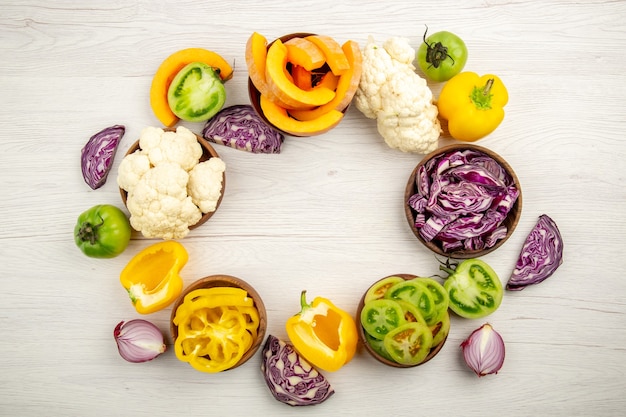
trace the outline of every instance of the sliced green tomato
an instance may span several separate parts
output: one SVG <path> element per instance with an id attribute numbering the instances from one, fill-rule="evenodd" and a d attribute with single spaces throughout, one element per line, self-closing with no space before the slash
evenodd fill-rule
<path id="1" fill-rule="evenodd" d="M 395 362 L 405 365 L 416 365 L 424 361 L 432 346 L 433 336 L 430 328 L 420 323 L 415 322 L 411 323 L 407 323 L 394 329 L 387 334 L 384 339 L 384 347 Z"/>
<path id="2" fill-rule="evenodd" d="M 422 278 L 419 282 L 425 285 L 430 292 L 433 298 L 437 312 L 436 317 L 433 317 L 428 325 L 436 324 L 438 316 L 447 311 L 449 306 L 449 296 L 447 291 L 442 284 L 431 278 Z"/>
<path id="3" fill-rule="evenodd" d="M 472 319 L 478 318 L 482 318 L 492 313 L 500 306 L 503 295 L 503 289 L 502 284 L 498 276 L 492 268 L 483 261 L 476 259 L 469 259 L 460 263 L 453 271 L 449 271 L 450 275 L 444 283 L 444 287 L 447 291 L 449 296 L 449 308 L 461 317 Z"/>
<path id="4" fill-rule="evenodd" d="M 368 302 L 376 299 L 380 299 L 384 298 L 386 291 L 393 285 L 404 281 L 404 279 L 400 277 L 396 276 L 391 276 L 382 279 L 374 284 L 366 293 L 364 299 L 364 303 L 368 303 Z"/>
<path id="5" fill-rule="evenodd" d="M 448 312 L 445 311 L 438 317 L 438 321 L 433 325 L 429 327 L 433 335 L 433 340 L 432 345 L 435 346 L 439 345 L 440 343 L 444 341 L 449 333 L 450 327 L 450 317 Z"/>
<path id="6" fill-rule="evenodd" d="M 421 313 L 417 307 L 413 304 L 403 300 L 395 300 L 400 305 L 402 309 L 404 314 L 404 318 L 406 322 L 417 322 L 422 324 L 427 325 L 427 324 Z"/>
<path id="7" fill-rule="evenodd" d="M 382 340 L 389 331 L 405 323 L 404 314 L 400 305 L 396 302 L 392 300 L 382 299 L 371 301 L 363 306 L 360 317 L 361 324 L 366 333 L 377 339 Z"/>
<path id="8" fill-rule="evenodd" d="M 226 91 L 223 83 L 217 71 L 205 63 L 199 62 L 194 62 L 185 66 L 177 73 L 169 87 L 168 92 L 168 103 L 173 113 L 182 120 L 193 122 L 198 122 L 205 121 L 211 118 L 224 106 L 226 99 Z"/>
<path id="9" fill-rule="evenodd" d="M 382 357 L 390 361 L 395 361 L 389 354 L 385 348 L 383 340 L 376 339 L 369 335 L 370 334 L 365 333 L 365 338 L 366 342 L 371 348 L 371 349 Z"/>
<path id="10" fill-rule="evenodd" d="M 414 278 L 416 279 L 407 280 L 394 285 L 388 289 L 384 298 L 396 300 L 403 300 L 413 304 L 418 308 L 426 322 L 429 323 L 434 319 L 437 314 L 435 302 L 431 293 L 427 287 L 421 283 L 422 278 Z"/>

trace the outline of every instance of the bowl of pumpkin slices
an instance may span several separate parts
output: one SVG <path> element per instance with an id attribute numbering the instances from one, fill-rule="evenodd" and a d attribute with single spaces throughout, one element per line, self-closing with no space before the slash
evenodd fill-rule
<path id="1" fill-rule="evenodd" d="M 356 92 L 361 77 L 362 65 L 362 55 L 357 41 L 349 40 L 342 44 L 330 36 L 307 33 L 294 33 L 282 36 L 269 43 L 263 34 L 255 32 L 247 40 L 245 56 L 249 75 L 248 90 L 251 104 L 260 117 L 268 124 L 284 134 L 299 137 L 316 136 L 329 131 L 341 122 Z"/>

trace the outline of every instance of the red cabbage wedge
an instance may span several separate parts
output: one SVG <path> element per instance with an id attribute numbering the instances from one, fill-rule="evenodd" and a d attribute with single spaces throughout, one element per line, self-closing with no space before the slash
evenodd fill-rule
<path id="1" fill-rule="evenodd" d="M 121 125 L 116 125 L 108 127 L 93 135 L 81 150 L 81 168 L 84 180 L 94 190 L 103 186 L 111 169 L 118 145 L 125 132 L 125 126 Z"/>
<path id="2" fill-rule="evenodd" d="M 334 390 L 326 378 L 322 375 L 310 364 L 296 352 L 293 346 L 284 342 L 273 335 L 269 335 L 263 348 L 261 369 L 264 374 L 265 380 L 273 396 L 280 402 L 293 406 L 300 406 L 315 405 L 323 402 L 334 394 Z"/>
<path id="3" fill-rule="evenodd" d="M 268 125 L 260 118 L 251 105 L 232 105 L 221 110 L 214 117 L 208 120 L 203 129 L 202 134 L 205 139 L 211 142 L 254 153 L 280 153 L 281 145 L 284 139 L 283 135 Z"/>
<path id="4" fill-rule="evenodd" d="M 559 230 L 555 222 L 547 215 L 544 214 L 539 217 L 538 221 L 527 237 L 525 241 L 513 272 L 505 288 L 512 291 L 523 290 L 526 286 L 540 283 L 552 275 L 563 262 L 563 241 Z"/>

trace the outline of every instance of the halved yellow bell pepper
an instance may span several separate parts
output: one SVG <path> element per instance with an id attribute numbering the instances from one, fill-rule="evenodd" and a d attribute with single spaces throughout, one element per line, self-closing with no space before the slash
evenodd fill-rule
<path id="1" fill-rule="evenodd" d="M 352 316 L 343 310 L 337 307 L 328 299 L 320 297 L 315 298 L 309 306 L 306 301 L 306 291 L 301 292 L 301 311 L 289 319 L 286 324 L 286 331 L 291 342 L 297 351 L 313 365 L 326 371 L 333 372 L 338 370 L 352 359 L 356 351 L 358 336 L 356 324 Z"/>
<path id="2" fill-rule="evenodd" d="M 168 240 L 151 245 L 134 256 L 122 271 L 120 277 L 120 282 L 127 291 L 132 302 L 138 313 L 147 314 L 161 310 L 169 305 L 180 296 L 183 288 L 183 280 L 180 275 L 181 270 L 188 261 L 188 253 L 182 244 L 176 241 Z"/>
<path id="3" fill-rule="evenodd" d="M 462 141 L 473 142 L 493 132 L 504 119 L 504 107 L 508 101 L 508 92 L 501 80 L 497 76 L 490 74 L 480 76 L 473 72 L 461 72 L 448 81 L 441 90 L 437 103 L 439 115 L 448 121 L 448 131 L 453 138 Z"/>

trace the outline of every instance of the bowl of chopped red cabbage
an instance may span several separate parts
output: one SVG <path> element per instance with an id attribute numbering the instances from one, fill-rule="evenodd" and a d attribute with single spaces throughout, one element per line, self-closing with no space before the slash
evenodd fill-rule
<path id="1" fill-rule="evenodd" d="M 425 156 L 410 175 L 404 195 L 405 212 L 408 223 L 418 240 L 435 253 L 445 257 L 463 259 L 479 257 L 487 254 L 502 246 L 515 230 L 521 215 L 522 205 L 522 193 L 519 181 L 511 166 L 499 155 L 488 149 L 476 145 L 464 144 L 454 144 L 439 149 Z"/>

